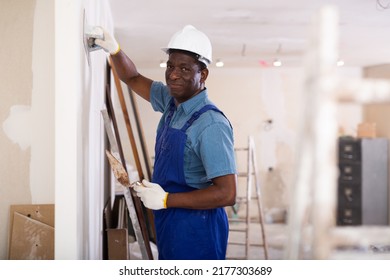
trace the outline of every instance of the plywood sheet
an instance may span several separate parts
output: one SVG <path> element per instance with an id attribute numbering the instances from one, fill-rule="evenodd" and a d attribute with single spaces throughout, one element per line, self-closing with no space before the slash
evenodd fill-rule
<path id="1" fill-rule="evenodd" d="M 16 212 L 14 212 L 12 232 L 12 236 L 10 244 L 10 251 L 9 258 L 12 260 L 47 260 L 54 259 L 54 227 L 45 224 Z"/>

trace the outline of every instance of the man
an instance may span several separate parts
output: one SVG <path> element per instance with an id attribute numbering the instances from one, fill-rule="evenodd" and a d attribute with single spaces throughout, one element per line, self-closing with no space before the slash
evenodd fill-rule
<path id="1" fill-rule="evenodd" d="M 167 48 L 163 49 L 169 55 L 165 74 L 166 86 L 161 82 L 153 81 L 139 74 L 134 64 L 120 48 L 115 39 L 105 31 L 103 40 L 96 40 L 96 44 L 109 52 L 120 79 L 139 95 L 151 103 L 154 110 L 163 113 L 158 127 L 155 148 L 155 159 L 152 183 L 143 179 L 143 186 L 136 186 L 134 189 L 146 207 L 154 210 L 154 215 L 159 259 L 226 259 L 226 253 L 229 227 L 226 213 L 223 207 L 233 205 L 236 197 L 236 171 L 233 140 L 233 131 L 229 121 L 208 98 L 205 82 L 209 72 L 207 65 L 211 63 L 212 46 L 207 36 L 192 26 L 188 25 L 172 36 Z"/>

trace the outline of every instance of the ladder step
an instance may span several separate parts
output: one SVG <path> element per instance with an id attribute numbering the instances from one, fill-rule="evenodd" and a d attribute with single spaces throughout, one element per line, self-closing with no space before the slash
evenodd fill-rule
<path id="1" fill-rule="evenodd" d="M 247 229 L 231 229 L 228 231 L 237 232 L 247 232 Z"/>
<path id="2" fill-rule="evenodd" d="M 229 218 L 228 220 L 232 222 L 246 222 L 246 219 L 242 218 Z"/>
<path id="3" fill-rule="evenodd" d="M 250 244 L 250 246 L 255 247 L 265 247 L 265 244 Z"/>
<path id="4" fill-rule="evenodd" d="M 242 245 L 242 246 L 246 245 L 246 243 L 234 242 L 228 242 L 228 244 L 233 245 Z"/>
<path id="5" fill-rule="evenodd" d="M 244 218 L 229 218 L 228 221 L 231 222 L 246 223 L 246 219 Z M 251 217 L 250 222 L 255 223 L 260 223 L 260 220 L 256 218 L 252 218 Z"/>
<path id="6" fill-rule="evenodd" d="M 247 243 L 233 242 L 228 242 L 229 245 L 236 245 L 245 246 L 246 244 Z M 250 247 L 263 247 L 266 245 L 262 244 L 249 244 Z"/>

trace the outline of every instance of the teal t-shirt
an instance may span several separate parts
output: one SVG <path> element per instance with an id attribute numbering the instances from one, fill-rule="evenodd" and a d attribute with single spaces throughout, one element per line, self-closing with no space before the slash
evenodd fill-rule
<path id="1" fill-rule="evenodd" d="M 221 113 L 210 110 L 201 115 L 186 131 L 187 139 L 184 154 L 184 170 L 186 182 L 189 186 L 200 189 L 211 185 L 211 179 L 221 176 L 231 174 L 236 174 L 236 164 L 234 150 L 234 145 L 233 130 L 228 120 Z M 171 120 L 170 127 L 178 129 L 181 129 L 194 113 L 199 110 L 204 106 L 210 104 L 214 105 L 208 98 L 207 89 L 192 98 L 178 105 Z M 163 113 L 163 114 L 157 129 L 162 126 L 169 112 L 169 105 L 171 98 L 168 87 L 161 82 L 153 82 L 151 89 L 151 103 L 154 110 Z"/>

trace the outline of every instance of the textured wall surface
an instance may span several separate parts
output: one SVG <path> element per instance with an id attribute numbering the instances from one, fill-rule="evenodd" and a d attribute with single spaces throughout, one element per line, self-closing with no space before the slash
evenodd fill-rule
<path id="1" fill-rule="evenodd" d="M 33 84 L 32 61 L 33 26 L 36 1 L 21 1 L 5 0 L 0 3 L 0 36 L 3 42 L 9 42 L 0 48 L 0 59 L 2 66 L 0 70 L 0 122 L 1 126 L 0 133 L 0 219 L 5 226 L 0 226 L 0 259 L 7 259 L 9 211 L 10 204 L 25 203 L 31 203 L 30 177 L 31 141 L 31 134 L 30 125 L 32 89 Z"/>

